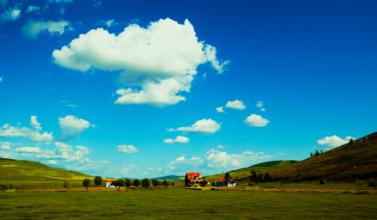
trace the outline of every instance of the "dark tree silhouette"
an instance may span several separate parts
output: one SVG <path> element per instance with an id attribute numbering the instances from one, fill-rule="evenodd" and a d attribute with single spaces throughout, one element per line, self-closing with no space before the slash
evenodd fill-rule
<path id="1" fill-rule="evenodd" d="M 87 192 L 88 190 L 89 185 L 90 187 L 90 181 L 91 183 L 90 179 L 86 178 L 85 178 L 82 183 L 82 184 L 85 188 Z"/>
<path id="2" fill-rule="evenodd" d="M 134 179 L 133 182 L 133 186 L 138 187 L 140 185 L 140 181 L 138 179 Z"/>
<path id="3" fill-rule="evenodd" d="M 128 189 L 132 184 L 131 180 L 127 178 L 126 178 L 124 182 L 124 186 L 125 184 L 127 191 Z"/>
<path id="4" fill-rule="evenodd" d="M 96 186 L 100 186 L 102 183 L 102 177 L 100 176 L 96 176 L 95 175 L 94 182 Z"/>
<path id="5" fill-rule="evenodd" d="M 143 179 L 141 183 L 142 187 L 146 188 L 145 189 L 149 187 L 150 185 L 150 180 L 146 178 L 144 179 Z"/>

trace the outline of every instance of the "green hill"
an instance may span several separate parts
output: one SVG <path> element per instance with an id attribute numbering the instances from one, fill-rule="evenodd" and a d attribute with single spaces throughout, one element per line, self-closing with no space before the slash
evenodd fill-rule
<path id="1" fill-rule="evenodd" d="M 251 170 L 253 169 L 258 173 L 269 173 L 274 179 L 281 180 L 297 181 L 312 180 L 323 178 L 338 180 L 368 179 L 372 177 L 377 177 L 377 132 L 364 137 L 328 151 L 322 154 L 300 161 L 273 161 L 257 164 L 246 168 L 230 171 L 231 176 L 238 181 L 245 181 L 249 179 Z M 212 181 L 224 176 L 224 173 L 221 173 L 205 177 L 209 180 Z"/>
<path id="2" fill-rule="evenodd" d="M 0 158 L 0 182 L 8 181 L 58 181 L 71 180 L 69 181 L 81 180 L 89 175 L 87 175 L 77 172 L 65 170 L 63 169 L 50 167 L 41 163 L 37 162 L 22 160 L 17 160 Z"/>
<path id="3" fill-rule="evenodd" d="M 333 149 L 324 153 L 293 164 L 276 168 L 271 171 L 271 175 L 276 178 L 300 180 L 307 180 L 323 178 L 336 179 L 366 179 L 372 177 L 377 177 L 377 133 L 374 133 L 367 136 Z"/>
<path id="4" fill-rule="evenodd" d="M 249 167 L 230 171 L 230 175 L 235 179 L 239 181 L 248 179 L 250 175 L 250 171 L 254 169 L 257 173 L 266 173 L 283 166 L 290 165 L 296 163 L 296 161 L 292 160 L 276 160 L 278 161 L 273 161 L 265 162 L 253 165 Z M 216 180 L 224 176 L 225 173 L 220 173 L 214 175 L 206 176 L 205 179 L 212 181 Z"/>

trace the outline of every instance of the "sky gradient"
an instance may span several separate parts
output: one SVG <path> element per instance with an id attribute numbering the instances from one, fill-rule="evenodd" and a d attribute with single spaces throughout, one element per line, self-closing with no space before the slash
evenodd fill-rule
<path id="1" fill-rule="evenodd" d="M 269 160 L 292 159 L 301 160 L 317 149 L 327 150 L 345 143 L 351 138 L 358 138 L 376 131 L 377 117 L 377 3 L 373 1 L 157 1 L 94 1 L 72 0 L 12 1 L 0 0 L 0 157 L 34 160 L 53 166 L 76 170 L 95 175 L 118 177 L 152 177 L 174 174 L 181 175 L 188 171 L 198 171 L 209 174 L 247 166 Z"/>

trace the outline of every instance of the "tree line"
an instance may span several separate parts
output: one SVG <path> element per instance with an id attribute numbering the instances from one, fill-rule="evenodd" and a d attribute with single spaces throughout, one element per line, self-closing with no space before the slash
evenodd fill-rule
<path id="1" fill-rule="evenodd" d="M 166 180 L 160 181 L 156 179 L 151 179 L 145 178 L 141 180 L 137 179 L 133 179 L 125 178 L 124 179 L 120 178 L 112 181 L 111 184 L 112 185 L 118 190 L 116 191 L 120 191 L 121 187 L 125 187 L 128 190 L 131 186 L 135 187 L 139 187 L 140 186 L 146 189 L 150 187 L 152 185 L 155 187 L 163 186 L 166 190 L 169 186 L 175 186 L 175 182 L 169 182 Z M 91 180 L 89 178 L 85 178 L 82 182 L 82 186 L 86 189 L 87 192 L 91 184 Z M 101 176 L 95 176 L 93 181 L 96 187 L 97 186 L 101 186 L 103 181 Z M 69 188 L 69 183 L 64 181 L 63 185 L 65 189 Z"/>

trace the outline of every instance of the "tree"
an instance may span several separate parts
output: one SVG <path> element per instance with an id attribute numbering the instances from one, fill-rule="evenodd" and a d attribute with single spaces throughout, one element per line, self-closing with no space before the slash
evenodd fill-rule
<path id="1" fill-rule="evenodd" d="M 63 184 L 63 186 L 66 190 L 67 192 L 70 187 L 70 183 L 68 181 L 64 181 Z"/>
<path id="2" fill-rule="evenodd" d="M 168 188 L 169 184 L 167 180 L 164 180 L 162 183 L 162 184 L 166 190 Z"/>
<path id="3" fill-rule="evenodd" d="M 124 187 L 124 180 L 122 179 L 119 179 L 112 181 L 112 185 L 114 185 L 116 187 L 117 191 L 120 191 L 120 189 L 123 185 Z"/>
<path id="4" fill-rule="evenodd" d="M 159 181 L 156 179 L 152 179 L 152 185 L 155 187 L 157 187 L 161 184 L 160 181 Z M 165 179 L 165 181 L 166 181 L 166 180 Z"/>
<path id="5" fill-rule="evenodd" d="M 230 173 L 228 172 L 226 172 L 224 176 L 224 179 L 227 184 L 230 183 L 231 179 Z"/>
<path id="6" fill-rule="evenodd" d="M 173 182 L 175 181 L 171 182 L 171 186 L 174 187 L 175 186 L 175 182 Z"/>
<path id="7" fill-rule="evenodd" d="M 315 156 L 314 155 L 311 151 L 310 156 L 311 157 Z"/>
<path id="8" fill-rule="evenodd" d="M 351 138 L 349 141 L 349 145 L 353 145 L 354 144 L 354 140 Z"/>
<path id="9" fill-rule="evenodd" d="M 132 184 L 131 180 L 127 178 L 126 178 L 124 182 L 127 190 L 128 190 L 128 189 Z"/>
<path id="10" fill-rule="evenodd" d="M 146 178 L 144 178 L 141 183 L 142 187 L 147 188 L 150 186 L 150 180 Z"/>
<path id="11" fill-rule="evenodd" d="M 133 182 L 133 186 L 138 187 L 140 185 L 140 181 L 138 179 L 134 179 Z"/>
<path id="12" fill-rule="evenodd" d="M 272 177 L 271 176 L 268 172 L 264 174 L 264 180 L 267 182 L 272 180 Z"/>
<path id="13" fill-rule="evenodd" d="M 258 177 L 256 172 L 253 168 L 250 172 L 251 176 L 250 175 L 250 180 L 255 182 L 256 185 L 258 182 Z"/>
<path id="14" fill-rule="evenodd" d="M 316 149 L 314 156 L 319 156 L 320 154 L 321 153 L 317 150 Z"/>
<path id="15" fill-rule="evenodd" d="M 191 183 L 190 179 L 189 179 L 187 174 L 186 173 L 185 180 L 185 185 L 186 187 L 190 187 L 191 185 Z"/>
<path id="16" fill-rule="evenodd" d="M 96 176 L 95 175 L 94 182 L 96 186 L 100 186 L 102 183 L 102 177 L 100 176 Z"/>
<path id="17" fill-rule="evenodd" d="M 86 178 L 85 178 L 82 183 L 82 184 L 85 188 L 87 192 L 89 187 L 90 185 L 90 181 L 91 183 L 90 179 Z"/>

